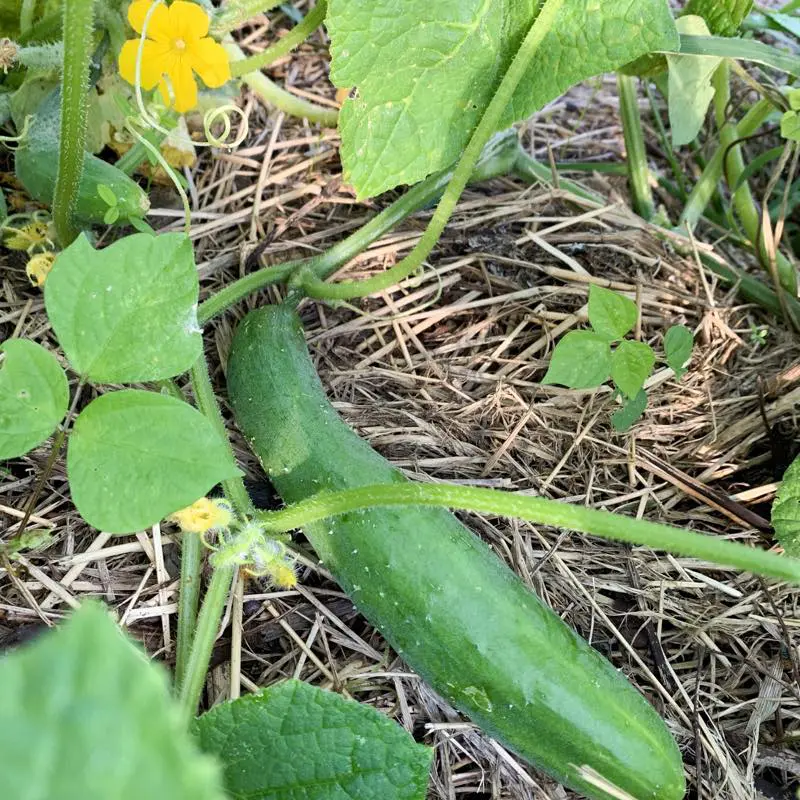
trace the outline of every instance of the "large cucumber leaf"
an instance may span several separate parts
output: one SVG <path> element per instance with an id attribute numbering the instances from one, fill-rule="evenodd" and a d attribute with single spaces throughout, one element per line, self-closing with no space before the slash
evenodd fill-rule
<path id="1" fill-rule="evenodd" d="M 788 555 L 794 557 L 800 557 L 800 456 L 793 461 L 784 475 L 783 480 L 773 503 L 772 514 L 772 522 L 776 537 Z"/>
<path id="2" fill-rule="evenodd" d="M 362 197 L 372 196 L 402 183 L 413 183 L 457 160 L 542 4 L 538 0 L 330 0 L 327 19 L 332 55 L 331 79 L 337 86 L 357 89 L 344 103 L 340 116 L 341 152 L 346 178 Z M 582 79 L 613 69 L 653 50 L 678 48 L 678 38 L 667 0 L 548 0 L 562 5 L 518 89 L 500 128 L 527 117 Z"/>
<path id="3" fill-rule="evenodd" d="M 0 797 L 8 800 L 223 800 L 219 772 L 210 758 L 198 752 L 169 693 L 165 671 L 147 659 L 120 631 L 101 606 L 87 603 L 56 631 L 45 634 L 37 641 L 0 660 L 0 750 L 3 767 L 0 771 Z"/>
<path id="4" fill-rule="evenodd" d="M 401 727 L 373 709 L 297 680 L 289 680 L 269 688 L 260 693 L 216 706 L 196 721 L 195 730 L 203 749 L 219 758 L 224 768 L 226 791 L 235 800 L 418 800 L 425 797 L 433 750 L 416 743 Z"/>
<path id="5" fill-rule="evenodd" d="M 732 37 L 736 35 L 742 23 L 752 9 L 753 0 L 689 0 L 684 10 L 684 15 L 697 15 L 704 19 L 713 35 Z"/>

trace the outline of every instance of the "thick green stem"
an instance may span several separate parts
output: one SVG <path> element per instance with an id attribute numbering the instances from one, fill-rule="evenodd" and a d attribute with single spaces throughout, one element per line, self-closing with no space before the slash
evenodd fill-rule
<path id="1" fill-rule="evenodd" d="M 396 266 L 372 278 L 361 281 L 349 281 L 331 285 L 322 281 L 311 270 L 298 274 L 298 284 L 308 296 L 332 300 L 341 300 L 367 296 L 386 289 L 403 280 L 419 269 L 438 241 L 445 228 L 486 144 L 497 128 L 498 123 L 508 106 L 519 83 L 541 43 L 552 29 L 555 19 L 565 0 L 546 0 L 499 85 L 461 157 L 446 190 L 421 238 L 411 252 Z"/>
<path id="2" fill-rule="evenodd" d="M 655 213 L 655 205 L 651 188 L 649 171 L 647 163 L 643 129 L 638 105 L 637 82 L 634 77 L 617 73 L 617 80 L 621 115 L 626 151 L 630 187 L 633 198 L 634 210 L 647 221 L 651 220 Z"/>
<path id="3" fill-rule="evenodd" d="M 196 403 L 200 411 L 204 414 L 214 427 L 221 441 L 228 442 L 228 435 L 213 389 L 205 357 L 201 356 L 195 363 L 191 371 L 191 381 Z M 226 497 L 240 515 L 249 515 L 253 510 L 252 502 L 241 478 L 237 477 L 222 482 Z"/>
<path id="4" fill-rule="evenodd" d="M 529 183 L 544 183 L 548 185 L 554 185 L 554 178 L 551 168 L 539 162 L 520 149 L 513 171 L 516 176 Z M 595 203 L 604 204 L 605 199 L 597 194 L 568 179 L 559 177 L 558 182 L 558 187 L 578 197 Z"/>
<path id="5" fill-rule="evenodd" d="M 251 18 L 269 11 L 279 5 L 284 0 L 228 0 L 220 11 L 214 17 L 211 24 L 210 32 L 213 37 L 220 38 L 247 22 Z"/>
<path id="6" fill-rule="evenodd" d="M 720 145 L 707 164 L 690 195 L 681 214 L 680 224 L 690 229 L 694 229 L 702 217 L 723 176 L 723 162 L 725 154 L 725 148 Z M 742 139 L 752 136 L 765 121 L 773 110 L 772 104 L 766 99 L 761 99 L 752 106 L 739 123 L 736 129 L 737 136 Z"/>
<path id="7" fill-rule="evenodd" d="M 62 247 L 68 246 L 78 234 L 72 218 L 84 165 L 87 106 L 86 97 L 92 46 L 94 0 L 71 0 L 64 3 L 64 56 L 62 79 L 60 135 L 58 168 L 53 203 L 53 217 L 57 233 Z"/>
<path id="8" fill-rule="evenodd" d="M 206 323 L 250 294 L 269 285 L 285 282 L 300 266 L 311 270 L 320 278 L 327 277 L 353 258 L 360 254 L 371 244 L 414 212 L 426 207 L 438 198 L 451 179 L 452 172 L 444 172 L 432 176 L 417 184 L 362 227 L 324 253 L 309 259 L 292 261 L 258 270 L 229 285 L 200 305 L 198 316 L 201 325 Z M 507 174 L 514 167 L 519 151 L 519 146 L 516 133 L 512 131 L 497 135 L 485 148 L 480 162 L 469 180 L 476 182 Z"/>
<path id="9" fill-rule="evenodd" d="M 200 699 L 214 643 L 219 627 L 227 596 L 232 583 L 235 569 L 230 566 L 214 570 L 197 622 L 195 635 L 186 667 L 185 678 L 179 689 L 179 698 L 181 709 L 187 724 L 195 716 Z"/>
<path id="10" fill-rule="evenodd" d="M 441 507 L 516 518 L 535 523 L 577 531 L 612 540 L 641 545 L 793 582 L 800 583 L 800 560 L 784 557 L 713 536 L 554 500 L 484 488 L 457 485 L 408 483 L 364 487 L 332 493 L 322 493 L 279 511 L 262 512 L 258 515 L 267 532 L 280 533 L 334 516 L 375 507 L 414 505 Z"/>
<path id="11" fill-rule="evenodd" d="M 204 548 L 199 534 L 185 533 L 182 538 L 181 559 L 181 568 L 178 603 L 178 618 L 176 656 L 174 679 L 176 690 L 179 691 L 186 677 L 190 653 L 195 635 L 201 585 L 203 552 Z"/>
<path id="12" fill-rule="evenodd" d="M 238 61 L 233 61 L 230 66 L 233 77 L 238 77 L 254 71 L 262 70 L 288 53 L 308 38 L 324 21 L 327 9 L 327 0 L 318 0 L 317 5 L 306 16 L 303 20 L 275 44 L 260 53 Z"/>
<path id="13" fill-rule="evenodd" d="M 733 192 L 732 201 L 737 216 L 748 238 L 762 263 L 771 271 L 771 256 L 765 247 L 759 209 L 746 180 L 739 180 L 746 170 L 741 146 L 737 143 L 740 136 L 736 126 L 727 120 L 730 101 L 730 70 L 728 61 L 724 61 L 716 71 L 713 79 L 715 91 L 714 103 L 716 120 L 719 130 L 720 146 L 723 150 L 723 167 L 729 189 Z M 796 267 L 777 249 L 774 255 L 774 265 L 780 285 L 792 296 L 797 296 L 798 284 Z"/>
<path id="14" fill-rule="evenodd" d="M 266 103 L 279 109 L 290 115 L 321 124 L 327 127 L 336 127 L 338 120 L 338 111 L 333 108 L 326 108 L 303 99 L 279 87 L 260 71 L 256 70 L 243 75 L 242 80 L 256 95 Z M 223 46 L 231 58 L 232 64 L 239 60 L 244 60 L 244 55 L 241 49 L 231 40 L 223 42 Z"/>

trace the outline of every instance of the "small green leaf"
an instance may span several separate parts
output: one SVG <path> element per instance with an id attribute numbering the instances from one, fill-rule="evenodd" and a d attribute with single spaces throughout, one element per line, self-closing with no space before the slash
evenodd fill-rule
<path id="1" fill-rule="evenodd" d="M 776 536 L 788 556 L 800 557 L 800 456 L 793 461 L 784 475 L 782 483 L 777 492 L 772 509 L 772 522 Z"/>
<path id="2" fill-rule="evenodd" d="M 130 217 L 127 222 L 136 230 L 141 233 L 153 236 L 157 236 L 156 232 L 146 221 L 139 217 Z"/>
<path id="3" fill-rule="evenodd" d="M 69 440 L 68 472 L 73 501 L 83 518 L 92 526 L 111 533 L 129 533 L 144 529 L 198 499 L 217 483 L 241 474 L 232 459 L 227 446 L 218 436 L 208 419 L 190 405 L 171 397 L 141 390 L 125 390 L 97 397 L 78 416 Z"/>
<path id="4" fill-rule="evenodd" d="M 625 340 L 617 347 L 612 356 L 612 363 L 611 374 L 615 384 L 623 394 L 630 399 L 635 398 L 643 387 L 645 382 L 651 373 L 655 362 L 655 354 L 649 345 L 641 342 Z"/>
<path id="5" fill-rule="evenodd" d="M 108 206 L 112 208 L 117 206 L 118 200 L 112 189 L 105 184 L 97 184 L 96 190 L 99 196 L 106 202 Z"/>
<path id="6" fill-rule="evenodd" d="M 694 341 L 692 332 L 686 326 L 677 325 L 669 328 L 664 338 L 664 343 L 666 362 L 678 379 L 687 371 L 685 366 L 691 357 Z"/>
<path id="7" fill-rule="evenodd" d="M 132 383 L 163 379 L 187 371 L 201 354 L 202 340 L 197 321 L 198 282 L 192 247 L 188 238 L 181 234 L 166 234 L 155 237 L 144 234 L 135 234 L 124 238 L 102 250 L 94 250 L 83 234 L 58 256 L 45 284 L 45 302 L 50 321 L 64 351 L 78 373 L 96 383 Z"/>
<path id="8" fill-rule="evenodd" d="M 687 15 L 697 15 L 703 18 L 714 35 L 732 37 L 736 35 L 742 23 L 751 11 L 753 4 L 753 0 L 689 0 L 683 13 Z"/>
<path id="9" fill-rule="evenodd" d="M 689 55 L 667 55 L 669 70 L 668 83 L 669 115 L 673 146 L 678 147 L 688 144 L 696 138 L 703 125 L 708 108 L 714 96 L 714 90 L 711 80 L 722 59 L 713 57 Z M 709 29 L 702 17 L 691 15 L 682 17 L 676 20 L 676 26 L 680 33 L 691 35 L 709 35 Z"/>
<path id="10" fill-rule="evenodd" d="M 635 326 L 638 315 L 636 304 L 626 297 L 608 289 L 591 284 L 589 291 L 588 309 L 589 321 L 595 332 L 599 335 L 610 341 L 621 339 Z"/>
<path id="11" fill-rule="evenodd" d="M 611 349 L 607 339 L 591 331 L 571 331 L 560 340 L 553 351 L 549 368 L 542 382 L 544 384 L 558 384 L 575 389 L 597 388 L 609 377 L 611 370 Z"/>
<path id="12" fill-rule="evenodd" d="M 68 379 L 55 357 L 43 347 L 32 341 L 20 339 L 9 339 L 0 346 L 0 350 L 6 354 L 0 369 L 0 459 L 16 458 L 48 439 L 67 412 L 69 399 Z"/>
<path id="13" fill-rule="evenodd" d="M 786 139 L 791 141 L 800 142 L 800 111 L 789 110 L 784 113 L 781 119 L 781 136 Z"/>
<path id="14" fill-rule="evenodd" d="M 235 800 L 419 800 L 425 798 L 433 750 L 416 743 L 401 727 L 373 709 L 296 680 L 288 680 L 258 693 L 216 706 L 195 721 L 195 729 L 202 749 L 217 756 L 223 762 L 227 794 Z"/>
<path id="15" fill-rule="evenodd" d="M 21 648 L 0 660 L 0 751 L 3 755 L 3 768 L 0 772 L 0 797 L 16 800 L 193 800 L 223 800 L 219 771 L 210 758 L 198 752 L 170 695 L 165 672 L 124 637 L 102 607 L 88 602 L 57 630 L 42 634 L 33 644 Z"/>
<path id="16" fill-rule="evenodd" d="M 643 415 L 648 403 L 648 397 L 646 392 L 642 389 L 631 399 L 627 400 L 623 407 L 616 411 L 612 416 L 612 425 L 618 431 L 623 432 L 627 430 Z"/>
<path id="17" fill-rule="evenodd" d="M 120 214 L 119 209 L 115 206 L 108 208 L 104 215 L 103 220 L 105 224 L 110 225 L 114 224 L 119 218 Z"/>

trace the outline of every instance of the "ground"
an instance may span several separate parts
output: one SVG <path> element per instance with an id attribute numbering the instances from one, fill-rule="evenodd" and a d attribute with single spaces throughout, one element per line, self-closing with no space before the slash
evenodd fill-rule
<path id="1" fill-rule="evenodd" d="M 601 205 L 576 200 L 557 188 L 502 178 L 468 189 L 442 241 L 419 279 L 352 307 L 303 303 L 301 311 L 321 377 L 341 413 L 374 447 L 417 480 L 448 480 L 538 494 L 688 527 L 768 549 L 772 535 L 718 501 L 721 493 L 766 519 L 784 452 L 772 450 L 758 399 L 780 443 L 797 437 L 800 400 L 800 343 L 776 318 L 740 300 L 660 231 L 630 212 L 623 179 L 593 176 L 584 181 L 608 200 Z M 514 521 L 466 515 L 464 519 L 549 605 L 624 672 L 665 717 L 683 752 L 692 796 L 737 800 L 788 797 L 800 773 L 792 745 L 800 736 L 800 684 L 796 651 L 798 590 L 693 560 Z M 572 796 L 478 732 L 414 676 L 358 614 L 298 537 L 305 564 L 297 590 L 277 591 L 255 580 L 239 585 L 216 648 L 206 696 L 210 703 L 293 676 L 346 694 L 383 710 L 437 751 L 431 797 L 480 796 L 553 800 Z M 358 204 L 340 177 L 336 133 L 284 117 L 245 94 L 251 134 L 234 153 L 205 153 L 192 171 L 193 238 L 204 293 L 249 271 L 248 254 L 262 241 L 266 265 L 321 251 L 359 226 L 388 201 Z M 115 537 L 86 527 L 70 503 L 62 458 L 38 495 L 31 528 L 49 532 L 50 543 L 20 558 L 16 573 L 0 572 L 0 641 L 9 648 L 57 621 L 86 596 L 101 596 L 156 657 L 169 663 L 173 656 L 179 546 L 176 532 L 168 523 L 132 537 Z M 616 434 L 610 426 L 611 391 L 574 392 L 540 384 L 556 339 L 586 322 L 587 288 L 593 282 L 632 294 L 641 308 L 640 338 L 658 349 L 669 325 L 681 323 L 696 331 L 697 345 L 688 374 L 679 381 L 664 367 L 648 381 L 648 412 L 629 434 Z M 620 160 L 624 152 L 613 79 L 599 79 L 572 91 L 520 129 L 527 148 L 545 161 L 550 149 L 559 160 Z M 23 335 L 53 346 L 40 291 L 28 286 L 21 263 L 4 271 L 0 300 L 0 337 Z M 0 480 L 0 520 L 11 537 L 51 452 L 47 444 L 10 464 Z M 270 73 L 299 93 L 333 105 L 322 41 L 316 39 Z M 413 245 L 428 218 L 425 211 L 408 220 L 345 268 L 349 278 L 389 267 Z M 224 371 L 232 331 L 247 310 L 278 296 L 272 289 L 242 303 L 207 329 L 206 343 L 220 397 L 225 397 Z M 237 453 L 257 493 L 268 499 L 259 467 L 231 422 Z M 179 230 L 180 214 L 170 193 L 163 192 L 152 217 L 156 225 Z M 243 36 L 243 46 L 261 47 L 275 36 L 265 22 Z M 704 231 L 698 249 L 713 245 L 713 231 Z"/>

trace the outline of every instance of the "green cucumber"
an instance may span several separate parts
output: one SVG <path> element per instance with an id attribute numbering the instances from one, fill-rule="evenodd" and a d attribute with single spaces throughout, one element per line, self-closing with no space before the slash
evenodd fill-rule
<path id="1" fill-rule="evenodd" d="M 15 174 L 32 198 L 49 206 L 52 204 L 58 166 L 60 107 L 59 103 L 60 89 L 56 90 L 41 103 L 24 143 L 15 152 Z M 115 196 L 118 219 L 121 224 L 132 218 L 143 218 L 151 206 L 147 195 L 138 184 L 113 165 L 87 152 L 84 156 L 84 165 L 74 212 L 77 221 L 88 224 L 104 224 L 109 205 L 97 189 L 99 185 L 106 185 Z"/>
<path id="2" fill-rule="evenodd" d="M 409 507 L 376 509 L 345 514 L 303 529 L 315 550 L 365 617 L 372 622 L 412 668 L 448 701 L 517 754 L 570 787 L 596 799 L 679 800 L 685 791 L 681 758 L 675 742 L 657 713 L 614 667 L 541 602 L 492 551 L 450 513 L 441 509 Z M 298 502 L 319 492 L 408 480 L 348 428 L 330 404 L 311 362 L 298 315 L 284 306 L 269 306 L 250 313 L 235 333 L 228 365 L 228 391 L 236 421 L 285 503 Z"/>

